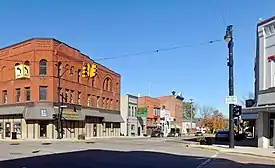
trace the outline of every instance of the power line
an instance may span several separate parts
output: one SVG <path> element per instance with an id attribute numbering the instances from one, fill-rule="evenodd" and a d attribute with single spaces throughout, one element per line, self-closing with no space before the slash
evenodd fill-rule
<path id="1" fill-rule="evenodd" d="M 91 59 L 94 61 L 100 61 L 114 59 L 129 57 L 141 55 L 144 55 L 154 53 L 158 53 L 164 51 L 169 51 L 184 48 L 199 46 L 212 44 L 215 43 L 223 41 L 220 39 L 217 40 L 213 40 L 202 42 L 191 44 L 187 44 L 171 47 L 156 49 L 149 51 L 140 52 L 129 54 L 120 55 L 107 57 L 95 59 Z M 82 62 L 80 63 L 87 62 L 82 60 L 77 61 L 67 60 L 55 60 L 53 61 L 47 60 L 47 62 L 60 62 L 58 61 L 65 62 Z M 8 59 L 0 58 L 0 60 L 8 61 L 13 62 L 22 62 L 23 60 Z M 30 62 L 38 62 L 40 61 L 35 61 L 27 60 Z"/>

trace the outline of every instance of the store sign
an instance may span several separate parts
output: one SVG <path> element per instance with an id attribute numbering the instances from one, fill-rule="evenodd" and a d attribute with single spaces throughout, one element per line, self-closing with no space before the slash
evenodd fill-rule
<path id="1" fill-rule="evenodd" d="M 67 120 L 75 120 L 79 118 L 79 114 L 76 110 L 76 113 L 74 110 L 70 109 L 63 109 L 62 113 L 62 117 L 63 117 Z"/>
<path id="2" fill-rule="evenodd" d="M 142 107 L 144 108 L 138 108 L 137 115 L 137 117 L 148 117 L 148 108 L 146 107 Z"/>
<path id="3" fill-rule="evenodd" d="M 95 64 L 88 64 L 90 63 L 86 64 L 86 65 L 82 67 L 82 77 L 85 78 L 94 78 L 92 77 L 96 76 L 97 72 L 97 65 Z"/>
<path id="4" fill-rule="evenodd" d="M 43 117 L 47 117 L 48 116 L 47 109 L 40 109 L 40 115 Z"/>
<path id="5" fill-rule="evenodd" d="M 17 79 L 26 78 L 30 78 L 30 66 L 28 65 L 21 64 L 16 66 L 15 67 L 15 78 Z"/>

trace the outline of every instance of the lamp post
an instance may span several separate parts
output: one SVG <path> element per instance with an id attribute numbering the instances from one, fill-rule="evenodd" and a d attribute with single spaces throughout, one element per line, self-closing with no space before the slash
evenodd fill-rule
<path id="1" fill-rule="evenodd" d="M 233 42 L 232 27 L 234 26 L 230 25 L 228 27 L 227 25 L 226 33 L 224 37 L 224 39 L 228 44 L 229 55 L 227 65 L 229 68 L 229 96 L 234 96 L 234 84 L 233 67 L 233 48 L 234 44 Z M 233 108 L 234 104 L 229 104 L 229 139 L 230 141 L 229 148 L 234 148 L 234 125 Z"/>

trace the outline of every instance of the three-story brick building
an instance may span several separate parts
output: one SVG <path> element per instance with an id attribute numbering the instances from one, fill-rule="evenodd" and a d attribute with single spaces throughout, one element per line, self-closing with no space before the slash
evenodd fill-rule
<path id="1" fill-rule="evenodd" d="M 62 102 L 63 122 L 63 138 L 75 138 L 80 134 L 84 134 L 88 137 L 101 136 L 120 136 L 120 123 L 124 121 L 120 115 L 120 75 L 97 63 L 76 49 L 66 44 L 54 39 L 44 38 L 37 38 L 28 40 L 0 49 L 0 86 L 2 94 L 0 98 L 0 138 L 10 138 L 12 132 L 16 132 L 18 138 L 26 139 L 49 138 L 57 138 L 56 123 L 53 116 L 58 110 L 57 106 L 58 96 Z M 82 77 L 82 67 L 87 64 L 93 64 L 97 65 L 97 69 L 96 76 L 92 78 L 86 78 Z M 58 95 L 58 63 L 61 63 L 61 80 L 60 91 L 62 94 Z"/>

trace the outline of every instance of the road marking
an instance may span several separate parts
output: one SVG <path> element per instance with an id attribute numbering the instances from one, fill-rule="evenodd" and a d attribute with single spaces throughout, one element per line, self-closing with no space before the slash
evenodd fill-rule
<path id="1" fill-rule="evenodd" d="M 206 160 L 201 164 L 196 168 L 203 168 L 204 167 L 209 163 L 216 157 L 217 157 L 218 153 L 212 156 L 208 159 Z"/>

